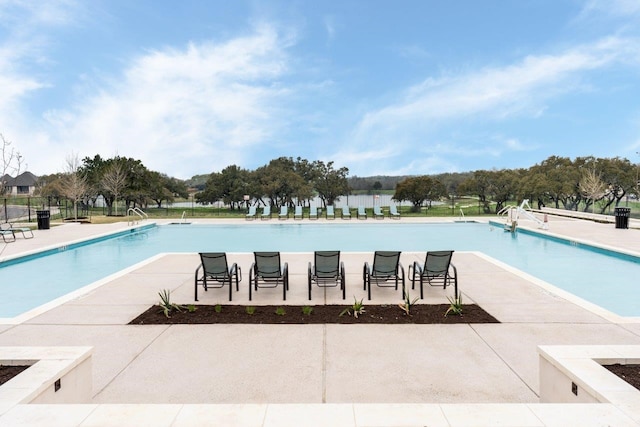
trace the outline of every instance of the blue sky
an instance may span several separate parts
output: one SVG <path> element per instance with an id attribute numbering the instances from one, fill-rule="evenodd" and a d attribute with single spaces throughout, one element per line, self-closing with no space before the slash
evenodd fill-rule
<path id="1" fill-rule="evenodd" d="M 0 132 L 20 151 L 29 170 L 39 175 L 65 171 L 68 158 L 100 155 L 107 158 L 117 155 L 139 159 L 150 169 L 180 178 L 219 171 L 232 163 L 252 170 L 280 156 L 328 161 L 349 168 L 351 176 L 429 174 L 532 166 L 552 155 L 569 156 L 626 157 L 636 164 L 640 147 L 640 3 L 636 0 L 428 0 L 252 1 L 70 0 L 26 1 L 0 0 Z"/>

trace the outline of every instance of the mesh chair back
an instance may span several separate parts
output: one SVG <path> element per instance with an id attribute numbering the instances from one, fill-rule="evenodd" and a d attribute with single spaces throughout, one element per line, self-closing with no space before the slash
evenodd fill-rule
<path id="1" fill-rule="evenodd" d="M 277 278 L 281 277 L 280 260 L 280 252 L 254 252 L 256 275 L 260 277 L 267 278 Z"/>
<path id="2" fill-rule="evenodd" d="M 340 255 L 340 251 L 315 251 L 315 273 L 316 277 L 321 278 L 334 278 L 339 275 Z"/>
<path id="3" fill-rule="evenodd" d="M 375 277 L 388 277 L 395 276 L 398 268 L 399 260 L 401 252 L 397 251 L 375 251 L 374 258 L 371 275 Z"/>
<path id="4" fill-rule="evenodd" d="M 431 252 L 427 252 L 423 274 L 429 277 L 446 276 L 452 257 L 453 251 L 433 251 Z"/>
<path id="5" fill-rule="evenodd" d="M 223 251 L 222 253 L 214 252 L 216 253 L 200 253 L 201 260 L 204 271 L 205 276 L 209 277 L 218 278 L 228 277 L 228 265 L 226 255 Z"/>
<path id="6" fill-rule="evenodd" d="M 335 206 L 330 205 L 326 207 L 326 212 L 327 216 L 331 216 L 331 217 L 335 216 L 334 207 Z"/>

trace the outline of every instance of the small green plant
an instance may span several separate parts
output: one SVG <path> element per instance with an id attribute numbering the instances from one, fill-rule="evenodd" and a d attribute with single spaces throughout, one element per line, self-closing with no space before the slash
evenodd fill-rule
<path id="1" fill-rule="evenodd" d="M 246 306 L 245 308 L 245 312 L 249 315 L 253 315 L 256 311 L 256 307 L 254 306 Z"/>
<path id="2" fill-rule="evenodd" d="M 214 311 L 217 313 L 221 313 L 223 308 L 222 305 L 218 304 L 217 303 L 214 307 Z"/>
<path id="3" fill-rule="evenodd" d="M 189 313 L 192 313 L 196 311 L 197 309 L 198 308 L 194 305 L 192 304 L 188 304 L 190 305 L 187 305 L 187 309 Z"/>
<path id="4" fill-rule="evenodd" d="M 277 307 L 275 311 L 275 314 L 281 316 L 282 316 L 286 315 L 286 311 L 285 311 L 284 307 Z"/>
<path id="5" fill-rule="evenodd" d="M 181 312 L 183 307 L 177 304 L 171 302 L 170 297 L 170 290 L 164 289 L 157 294 L 160 296 L 160 306 L 166 317 L 169 318 L 172 311 L 175 310 Z"/>
<path id="6" fill-rule="evenodd" d="M 408 291 L 407 291 L 404 298 L 404 302 L 398 305 L 405 313 L 407 315 L 411 315 L 410 310 L 411 312 L 411 308 L 416 304 L 416 302 L 420 299 L 417 297 L 412 300 L 411 299 Z"/>
<path id="7" fill-rule="evenodd" d="M 359 302 L 354 296 L 354 303 L 349 307 L 342 311 L 339 316 L 343 316 L 345 314 L 353 315 L 356 319 L 361 314 L 365 312 L 364 308 L 363 299 L 362 298 Z"/>
<path id="8" fill-rule="evenodd" d="M 313 307 L 309 306 L 304 306 L 303 308 L 302 306 L 302 311 L 305 316 L 307 316 L 311 315 L 313 311 Z"/>
<path id="9" fill-rule="evenodd" d="M 457 315 L 461 315 L 463 311 L 463 306 L 461 293 L 459 296 L 455 297 L 447 297 L 450 303 L 450 306 L 445 313 L 445 317 L 449 314 Z"/>

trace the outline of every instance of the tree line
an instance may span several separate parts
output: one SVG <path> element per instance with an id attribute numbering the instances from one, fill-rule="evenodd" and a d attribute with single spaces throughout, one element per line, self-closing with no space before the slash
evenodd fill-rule
<path id="1" fill-rule="evenodd" d="M 191 184 L 197 182 L 195 200 L 202 204 L 213 204 L 220 201 L 233 210 L 255 205 L 278 207 L 299 205 L 308 206 L 315 197 L 319 197 L 324 206 L 334 204 L 336 200 L 356 190 L 377 191 L 392 188 L 394 192 L 393 199 L 399 202 L 408 200 L 416 210 L 435 201 L 450 197 L 470 196 L 476 198 L 485 213 L 499 212 L 508 201 L 528 199 L 539 207 L 547 205 L 562 209 L 604 212 L 629 196 L 639 197 L 638 166 L 623 158 L 569 157 L 551 156 L 540 163 L 525 169 L 478 170 L 472 172 L 400 177 L 375 176 L 371 177 L 350 177 L 347 167 L 336 168 L 333 162 L 311 161 L 302 158 L 280 157 L 254 170 L 249 170 L 233 164 L 218 172 L 192 177 Z M 140 160 L 122 157 L 104 159 L 97 155 L 92 158 L 87 157 L 76 164 L 71 160 L 65 173 L 44 176 L 40 178 L 39 195 L 59 200 L 65 198 L 77 203 L 92 204 L 102 195 L 109 214 L 113 215 L 117 200 L 125 201 L 125 209 L 137 206 L 146 207 L 151 204 L 161 207 L 162 203 L 171 203 L 177 198 L 187 198 L 189 194 L 187 182 L 146 168 Z"/>
<path id="2" fill-rule="evenodd" d="M 107 208 L 107 215 L 118 215 L 116 202 L 121 199 L 125 204 L 125 211 L 131 207 L 145 207 L 154 202 L 159 208 L 163 202 L 171 203 L 178 197 L 186 198 L 189 196 L 187 188 L 183 181 L 146 168 L 140 160 L 118 156 L 108 159 L 103 159 L 99 154 L 92 158 L 86 157 L 80 162 L 73 156 L 67 157 L 66 172 L 41 176 L 38 183 L 37 194 L 42 197 L 48 197 L 57 205 L 63 199 L 67 199 L 73 202 L 75 215 L 77 218 L 77 208 L 79 204 L 90 206 L 95 204 L 98 198 L 102 197 Z"/>

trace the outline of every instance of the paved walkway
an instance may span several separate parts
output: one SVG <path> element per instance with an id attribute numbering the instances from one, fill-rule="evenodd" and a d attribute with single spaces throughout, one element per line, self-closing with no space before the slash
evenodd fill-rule
<path id="1" fill-rule="evenodd" d="M 61 346 L 93 345 L 93 402 L 98 403 L 387 403 L 538 403 L 538 345 L 563 344 L 640 344 L 640 323 L 613 321 L 544 289 L 513 270 L 492 262 L 481 254 L 456 252 L 454 260 L 460 275 L 460 285 L 465 303 L 476 302 L 502 322 L 498 324 L 446 325 L 218 325 L 131 326 L 126 324 L 157 301 L 159 289 L 170 289 L 176 303 L 193 303 L 193 273 L 198 263 L 197 254 L 167 254 L 154 258 L 92 291 L 16 325 L 0 325 L 0 345 Z M 551 217 L 549 232 L 578 240 L 586 240 L 640 254 L 640 230 L 615 230 L 613 225 Z M 122 224 L 108 225 L 65 225 L 35 232 L 36 238 L 9 244 L 0 253 L 0 259 L 53 245 L 124 228 Z M 282 259 L 289 262 L 291 278 L 287 304 L 306 305 L 306 269 L 311 253 L 286 253 Z M 344 253 L 347 273 L 347 302 L 364 297 L 361 275 L 363 262 L 372 260 L 371 253 Z M 247 304 L 250 254 L 237 254 L 234 259 L 246 273 L 239 293 L 234 295 L 234 303 Z M 281 304 L 281 291 L 260 290 L 254 304 Z M 388 289 L 375 289 L 374 303 L 399 303 L 400 294 Z M 335 289 L 314 293 L 314 303 L 343 303 Z M 212 290 L 201 296 L 201 304 L 227 303 L 225 291 Z M 450 292 L 430 287 L 425 303 L 445 302 Z M 425 253 L 402 253 L 403 265 L 422 260 Z"/>

